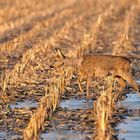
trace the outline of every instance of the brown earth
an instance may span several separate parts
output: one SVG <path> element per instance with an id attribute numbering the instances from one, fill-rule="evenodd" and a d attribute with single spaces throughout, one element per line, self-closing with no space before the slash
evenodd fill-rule
<path id="1" fill-rule="evenodd" d="M 128 57 L 132 61 L 133 71 L 135 79 L 140 79 L 140 16 L 139 18 L 140 10 L 140 0 L 131 1 L 131 0 L 114 1 L 108 0 L 69 0 L 33 0 L 21 2 L 20 0 L 1 0 L 0 3 L 0 81 L 0 135 L 2 134 L 2 139 L 15 139 L 11 137 L 17 135 L 22 136 L 24 128 L 26 127 L 30 119 L 31 115 L 38 109 L 35 107 L 11 108 L 10 104 L 16 104 L 17 102 L 32 101 L 38 104 L 45 93 L 45 89 L 49 84 L 50 80 L 53 76 L 56 77 L 59 70 L 54 69 L 53 65 L 57 59 L 57 55 L 54 48 L 59 48 L 64 52 L 66 56 L 75 57 L 78 55 L 78 49 L 83 46 L 88 48 L 90 53 L 109 54 L 119 55 Z M 86 110 L 85 112 L 88 116 L 79 117 L 83 122 L 78 129 L 83 131 L 90 129 L 94 131 L 94 127 L 87 125 L 88 121 L 94 123 L 92 116 L 92 110 Z M 82 95 L 79 95 L 79 90 L 77 86 L 67 87 L 72 93 L 77 94 L 73 97 L 81 98 Z M 58 110 L 66 115 L 67 113 L 69 120 L 71 117 L 71 113 L 62 111 L 65 111 L 59 107 L 53 115 L 59 117 Z M 80 116 L 81 110 L 72 113 L 76 116 Z M 68 95 L 65 91 L 64 98 L 68 96 L 71 98 L 71 95 Z M 44 127 L 48 130 L 52 128 Z M 82 124 L 85 129 L 82 130 Z M 73 129 L 74 125 L 69 128 Z M 47 119 L 47 126 L 49 121 Z M 59 98 L 63 100 L 63 97 Z M 83 118 L 89 118 L 86 120 Z M 49 122 L 53 124 L 54 125 L 52 121 Z"/>

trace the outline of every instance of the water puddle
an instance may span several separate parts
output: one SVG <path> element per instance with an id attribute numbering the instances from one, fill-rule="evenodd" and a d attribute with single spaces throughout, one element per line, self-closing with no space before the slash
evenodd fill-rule
<path id="1" fill-rule="evenodd" d="M 123 106 L 128 108 L 129 109 L 133 109 L 131 110 L 136 109 L 140 109 L 140 96 L 137 94 L 128 94 L 126 99 L 123 101 L 122 100 L 122 104 Z"/>
<path id="2" fill-rule="evenodd" d="M 64 130 L 58 129 L 60 130 L 53 131 L 48 133 L 48 132 L 41 134 L 40 138 L 43 140 L 86 140 L 87 138 L 87 140 L 93 136 L 83 134 L 80 132 L 79 132 L 72 130 Z"/>
<path id="3" fill-rule="evenodd" d="M 140 84 L 140 80 L 136 80 L 136 82 L 139 86 Z"/>
<path id="4" fill-rule="evenodd" d="M 40 139 L 43 140 L 83 140 L 88 140 L 92 139 L 94 130 L 93 126 L 90 126 L 95 124 L 91 121 L 92 114 L 93 115 L 89 110 L 92 110 L 93 106 L 93 101 L 91 100 L 79 99 L 71 98 L 73 99 L 62 100 L 60 103 L 59 107 L 59 111 L 55 113 L 52 117 L 53 119 L 48 123 L 52 126 L 48 128 L 45 132 L 40 135 Z"/>
<path id="5" fill-rule="evenodd" d="M 118 132 L 119 132 L 118 137 L 118 138 L 122 140 L 122 139 L 129 140 L 140 140 L 140 96 L 137 94 L 129 94 L 126 99 L 122 102 L 122 105 L 126 107 L 130 110 L 132 110 L 131 115 L 132 116 L 126 116 L 126 117 L 123 123 L 120 123 L 117 128 Z"/>
<path id="6" fill-rule="evenodd" d="M 6 133 L 2 132 L 0 132 L 0 140 L 4 140 L 6 137 Z"/>
<path id="7" fill-rule="evenodd" d="M 20 135 L 8 133 L 4 132 L 0 132 L 0 140 L 13 140 L 22 139 L 22 136 Z"/>
<path id="8" fill-rule="evenodd" d="M 61 109 L 62 108 L 66 108 L 70 110 L 79 109 L 84 109 L 82 110 L 89 109 L 93 108 L 93 101 L 92 100 L 88 100 L 88 101 L 84 99 L 80 100 L 76 99 L 71 99 L 67 100 L 62 100 L 60 104 Z"/>
<path id="9" fill-rule="evenodd" d="M 16 104 L 11 104 L 10 107 L 12 109 L 19 108 L 17 109 L 25 108 L 29 109 L 30 108 L 37 108 L 38 105 L 37 102 L 36 102 L 32 100 L 27 100 L 23 101 L 14 103 Z"/>

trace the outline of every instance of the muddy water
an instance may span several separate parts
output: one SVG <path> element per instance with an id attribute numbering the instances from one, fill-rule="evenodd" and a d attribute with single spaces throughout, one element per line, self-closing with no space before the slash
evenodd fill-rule
<path id="1" fill-rule="evenodd" d="M 131 111 L 130 112 L 128 116 L 126 116 L 125 120 L 124 118 L 124 122 L 120 123 L 117 128 L 118 132 L 118 138 L 121 140 L 123 139 L 128 140 L 140 140 L 140 96 L 137 94 L 128 94 L 126 99 L 122 102 L 122 105 L 126 107 L 126 108 Z"/>
<path id="2" fill-rule="evenodd" d="M 54 116 L 52 116 L 52 119 L 52 120 L 48 123 L 52 125 L 52 128 L 48 128 L 48 130 L 41 134 L 40 139 L 45 140 L 84 140 L 88 139 L 86 140 L 92 139 L 93 135 L 93 126 L 90 126 L 90 122 L 91 124 L 95 124 L 90 120 L 89 121 L 86 117 L 88 112 L 90 114 L 92 113 L 88 110 L 93 110 L 93 101 L 91 100 L 87 101 L 84 99 L 79 100 L 79 99 L 68 99 L 66 100 L 62 100 L 60 103 L 59 107 L 59 111 L 56 112 Z M 89 126 L 87 126 L 87 123 L 89 123 Z M 90 131 L 90 127 L 92 128 Z M 55 118 L 53 118 L 53 117 L 57 117 Z M 86 122 L 85 120 L 86 118 Z"/>
<path id="3" fill-rule="evenodd" d="M 63 108 L 67 108 L 71 110 L 76 109 L 84 109 L 82 110 L 86 109 L 90 109 L 93 108 L 93 101 L 89 100 L 89 101 L 84 100 L 86 99 L 79 100 L 75 99 L 72 99 L 68 100 L 62 100 L 60 104 L 60 107 Z"/>
<path id="4" fill-rule="evenodd" d="M 21 101 L 17 102 L 14 104 L 10 104 L 10 108 L 12 109 L 19 108 L 17 109 L 26 108 L 26 109 L 33 108 L 37 108 L 38 106 L 37 102 L 36 102 L 32 100 L 24 100 L 26 101 Z"/>
<path id="5" fill-rule="evenodd" d="M 47 133 L 47 132 L 41 135 L 41 138 L 44 140 L 49 140 L 47 139 L 52 140 L 85 140 L 86 135 L 76 131 L 70 130 L 60 130 L 62 129 L 54 131 Z"/>
<path id="6" fill-rule="evenodd" d="M 27 110 L 31 111 L 29 110 L 35 109 L 39 106 L 38 105 L 37 101 L 36 101 L 32 99 L 27 99 L 29 100 L 24 100 L 18 101 L 15 103 L 11 103 L 7 109 L 9 109 L 9 114 L 7 114 L 8 117 L 6 119 L 7 122 L 1 120 L 0 123 L 1 123 L 0 126 L 1 130 L 0 131 L 0 140 L 17 140 L 22 139 L 22 132 L 17 128 L 19 127 L 23 127 L 27 122 L 25 121 L 29 121 L 25 118 L 27 118 L 26 111 Z M 4 113 L 5 111 L 5 107 L 2 111 Z M 18 111 L 24 112 L 20 114 Z M 15 123 L 15 120 L 18 120 L 18 122 L 16 121 Z M 15 130 L 11 128 L 13 128 L 14 126 Z M 15 126 L 17 126 L 16 128 Z"/>
<path id="7" fill-rule="evenodd" d="M 61 101 L 57 111 L 53 114 L 55 115 L 50 116 L 49 125 L 45 130 L 40 136 L 40 140 L 88 140 L 92 139 L 93 136 L 95 131 L 94 124 L 93 120 L 91 120 L 93 114 L 92 114 L 91 110 L 93 110 L 93 102 L 92 100 L 88 100 L 88 101 L 83 98 L 82 99 L 76 98 L 68 98 Z M 140 96 L 137 94 L 128 94 L 126 99 L 125 100 L 121 102 L 121 105 L 126 107 L 131 112 L 129 116 L 126 116 L 126 117 L 123 122 L 119 124 L 117 128 L 118 134 L 118 139 L 123 140 L 121 139 L 132 140 L 140 140 Z M 38 104 L 33 100 L 28 100 L 24 101 L 20 101 L 15 104 L 11 104 L 10 107 L 11 109 L 20 108 L 18 109 L 27 108 L 37 108 Z M 4 138 L 8 139 L 7 137 L 7 133 L 0 132 L 0 140 L 3 140 Z M 15 135 L 10 134 L 13 140 L 14 139 L 21 139 L 21 135 Z"/>
<path id="8" fill-rule="evenodd" d="M 22 136 L 20 135 L 15 135 L 17 134 L 13 135 L 5 132 L 0 132 L 0 140 L 21 140 L 22 138 Z"/>

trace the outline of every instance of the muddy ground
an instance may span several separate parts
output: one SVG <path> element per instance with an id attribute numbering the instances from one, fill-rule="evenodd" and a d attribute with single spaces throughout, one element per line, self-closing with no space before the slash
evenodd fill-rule
<path id="1" fill-rule="evenodd" d="M 140 85 L 140 19 L 140 0 L 133 1 L 131 0 L 114 1 L 108 0 L 103 1 L 99 0 L 73 0 L 69 1 L 65 0 L 39 0 L 41 1 L 35 0 L 21 2 L 20 0 L 16 0 L 12 1 L 8 0 L 1 0 L 0 3 L 0 81 L 0 135 L 0 140 L 23 139 L 23 131 L 26 127 L 31 117 L 31 114 L 35 113 L 42 97 L 44 96 L 46 87 L 48 86 L 50 80 L 53 76 L 57 77 L 56 69 L 53 67 L 57 60 L 57 55 L 54 48 L 60 48 L 65 55 L 71 57 L 76 57 L 77 49 L 83 45 L 88 45 L 90 53 L 97 54 L 110 54 L 126 56 L 132 61 L 133 75 L 139 85 Z M 39 139 L 46 139 L 53 140 L 57 139 L 80 140 L 92 139 L 95 133 L 95 123 L 93 111 L 94 109 L 93 102 L 95 101 L 101 86 L 100 82 L 95 86 L 96 81 L 93 81 L 91 91 L 93 96 L 90 100 L 86 100 L 85 93 L 80 93 L 75 77 L 75 75 L 70 83 L 71 84 L 66 87 L 63 95 L 61 95 L 58 106 L 54 112 L 46 120 L 44 124 L 44 130 L 40 132 Z M 128 96 L 120 106 L 122 106 L 128 102 L 128 106 L 124 109 L 130 113 L 122 114 L 122 120 L 119 120 L 120 123 L 115 127 L 117 138 L 120 139 L 124 138 L 127 140 L 133 139 L 138 140 L 140 137 L 138 129 L 140 124 L 139 117 L 140 119 L 140 101 L 136 91 L 134 91 L 128 86 L 127 92 Z M 124 44 L 121 41 L 123 34 L 128 34 Z M 133 131 L 129 128 L 133 125 Z M 83 86 L 85 89 L 85 82 L 83 82 Z M 92 35 L 96 35 L 93 40 Z"/>

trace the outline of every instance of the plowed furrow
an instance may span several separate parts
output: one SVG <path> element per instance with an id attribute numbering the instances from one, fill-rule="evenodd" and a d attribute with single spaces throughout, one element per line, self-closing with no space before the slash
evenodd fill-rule
<path id="1" fill-rule="evenodd" d="M 71 9 L 67 8 L 58 14 L 56 14 L 52 17 L 47 20 L 44 20 L 38 23 L 28 32 L 20 35 L 11 41 L 8 42 L 2 45 L 1 46 L 1 66 L 1 70 L 8 68 L 12 69 L 16 63 L 16 62 L 20 60 L 22 56 L 27 50 L 32 48 L 34 44 L 35 44 L 46 39 L 50 38 L 55 30 L 61 29 L 66 21 L 68 22 L 73 16 L 74 15 L 79 15 L 79 12 L 73 9 Z M 59 14 L 60 18 L 57 18 Z M 4 58 L 3 56 L 4 53 Z"/>

